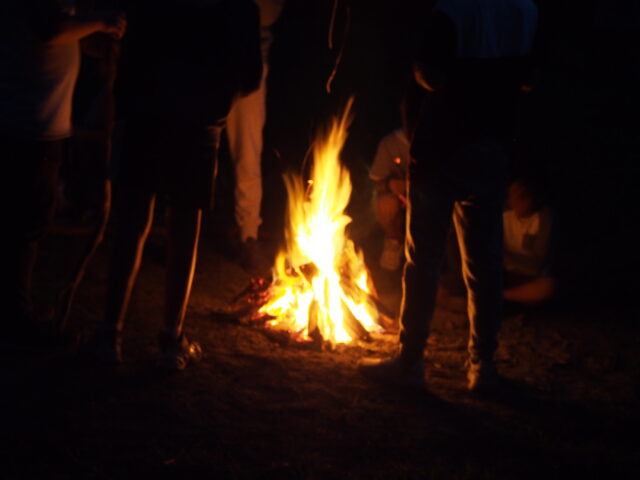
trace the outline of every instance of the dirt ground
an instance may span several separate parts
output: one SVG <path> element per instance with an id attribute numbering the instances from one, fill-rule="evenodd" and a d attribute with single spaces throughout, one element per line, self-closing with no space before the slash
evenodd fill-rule
<path id="1" fill-rule="evenodd" d="M 395 334 L 377 335 L 372 342 L 321 352 L 285 342 L 258 326 L 241 324 L 215 314 L 245 287 L 251 276 L 217 250 L 215 228 L 207 228 L 204 235 L 187 325 L 187 334 L 201 342 L 206 355 L 199 364 L 177 375 L 164 375 L 155 368 L 156 338 L 161 319 L 163 269 L 159 244 L 153 241 L 147 250 L 126 327 L 124 349 L 126 364 L 116 368 L 96 368 L 73 350 L 32 346 L 2 348 L 2 478 L 69 478 L 110 479 L 149 475 L 153 478 L 502 478 L 634 478 L 640 464 L 637 434 L 640 423 L 638 394 L 640 334 L 633 320 L 612 312 L 580 312 L 560 307 L 538 312 L 521 312 L 505 317 L 497 363 L 506 385 L 495 395 L 482 397 L 466 392 L 464 372 L 466 334 L 465 303 L 463 297 L 442 291 L 429 344 L 426 363 L 428 393 L 404 392 L 372 385 L 359 376 L 356 365 L 363 356 L 385 356 L 396 350 Z M 108 241 L 99 251 L 80 290 L 68 330 L 82 339 L 89 338 L 104 309 Z M 83 237 L 61 234 L 50 236 L 43 249 L 36 285 L 40 299 L 61 286 Z M 383 286 L 391 306 L 397 299 L 399 275 L 382 280 L 377 271 L 377 283 Z"/>

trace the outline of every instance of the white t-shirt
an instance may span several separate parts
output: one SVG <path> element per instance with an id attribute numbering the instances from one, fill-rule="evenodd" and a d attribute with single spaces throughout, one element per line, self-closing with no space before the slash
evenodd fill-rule
<path id="1" fill-rule="evenodd" d="M 71 136 L 71 118 L 72 98 L 80 66 L 80 50 L 77 42 L 60 45 L 48 45 L 38 39 L 30 25 L 26 10 L 18 7 L 3 6 L 0 16 L 0 130 L 2 134 L 32 140 L 57 140 Z"/>
<path id="2" fill-rule="evenodd" d="M 544 208 L 526 218 L 520 218 L 516 216 L 513 210 L 508 210 L 503 213 L 504 243 L 504 266 L 506 270 L 520 275 L 537 276 L 546 274 L 549 267 L 550 256 L 552 217 L 549 208 Z"/>

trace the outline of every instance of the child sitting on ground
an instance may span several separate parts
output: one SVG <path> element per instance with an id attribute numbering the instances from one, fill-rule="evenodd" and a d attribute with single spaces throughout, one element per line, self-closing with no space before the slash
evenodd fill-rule
<path id="1" fill-rule="evenodd" d="M 407 201 L 407 169 L 409 164 L 411 140 L 420 110 L 423 92 L 412 81 L 406 91 L 400 105 L 400 114 L 402 125 L 388 134 L 380 140 L 370 172 L 370 178 L 375 184 L 374 212 L 376 220 L 384 234 L 384 241 L 379 263 L 382 268 L 389 271 L 395 271 L 404 263 L 405 222 Z"/>
<path id="2" fill-rule="evenodd" d="M 513 181 L 508 189 L 507 209 L 503 214 L 504 238 L 505 300 L 521 304 L 536 305 L 551 299 L 557 291 L 557 281 L 551 274 L 552 228 L 553 230 L 551 210 L 543 204 L 542 197 L 535 181 L 523 177 Z"/>
<path id="3" fill-rule="evenodd" d="M 379 262 L 381 267 L 386 270 L 393 271 L 399 268 L 403 259 L 404 249 L 405 212 L 407 201 L 406 173 L 409 157 L 410 143 L 404 128 L 400 127 L 383 137 L 379 143 L 370 174 L 370 178 L 375 184 L 376 194 L 374 202 L 374 210 L 376 219 L 384 233 L 384 239 L 383 250 Z"/>

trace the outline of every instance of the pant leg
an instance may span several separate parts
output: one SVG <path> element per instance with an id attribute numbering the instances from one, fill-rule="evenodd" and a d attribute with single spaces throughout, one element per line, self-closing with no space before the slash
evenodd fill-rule
<path id="1" fill-rule="evenodd" d="M 15 174 L 13 178 L 15 186 L 11 200 L 16 206 L 17 214 L 15 219 L 16 267 L 15 291 L 10 294 L 11 301 L 15 303 L 15 307 L 19 316 L 27 317 L 32 313 L 31 288 L 33 271 L 36 259 L 38 244 L 50 226 L 53 220 L 60 168 L 66 151 L 66 140 L 48 142 L 22 141 L 3 137 L 0 141 L 3 161 L 13 166 Z"/>
<path id="2" fill-rule="evenodd" d="M 416 361 L 422 357 L 435 307 L 439 275 L 446 248 L 446 242 L 451 223 L 454 200 L 447 187 L 433 178 L 428 181 L 410 184 L 409 191 L 408 223 L 407 234 L 409 249 L 408 256 L 410 260 L 405 264 L 403 280 L 403 300 L 401 308 L 401 324 L 400 341 L 402 345 L 402 356 L 408 361 Z"/>
<path id="3" fill-rule="evenodd" d="M 466 199 L 456 202 L 453 217 L 460 248 L 463 278 L 467 289 L 467 307 L 470 326 L 468 349 L 471 361 L 491 360 L 497 347 L 497 337 L 503 314 L 502 262 L 503 254 L 503 234 L 502 215 L 506 190 L 506 170 L 507 156 L 501 145 L 495 142 L 485 141 L 472 146 L 468 153 L 480 164 L 490 167 L 485 175 L 478 177 L 483 180 L 471 186 Z"/>
<path id="4" fill-rule="evenodd" d="M 239 227 L 242 241 L 250 237 L 257 238 L 258 234 L 258 229 L 262 221 L 260 215 L 262 192 L 261 162 L 263 146 L 263 130 L 266 119 L 266 98 L 268 66 L 266 61 L 263 65 L 263 75 L 258 89 L 247 96 L 239 99 L 233 104 L 227 118 L 227 134 L 230 152 L 234 165 L 236 178 L 235 197 L 235 213 L 236 221 Z"/>
<path id="5" fill-rule="evenodd" d="M 497 346 L 497 337 L 502 317 L 502 219 L 502 203 L 489 199 L 478 199 L 467 202 L 457 202 L 455 207 L 454 221 L 461 248 L 463 278 L 467 287 L 468 313 L 470 324 L 470 331 L 468 347 L 471 360 L 491 360 Z"/>

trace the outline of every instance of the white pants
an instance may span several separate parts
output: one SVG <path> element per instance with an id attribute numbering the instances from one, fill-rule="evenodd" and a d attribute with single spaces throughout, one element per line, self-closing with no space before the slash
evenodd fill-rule
<path id="1" fill-rule="evenodd" d="M 258 229 L 262 221 L 260 213 L 262 194 L 261 161 L 263 146 L 263 130 L 266 118 L 266 80 L 268 72 L 268 64 L 263 61 L 263 73 L 259 88 L 247 96 L 239 99 L 233 104 L 227 118 L 227 135 L 231 157 L 234 165 L 236 179 L 235 192 L 235 218 L 240 230 L 241 241 L 245 241 L 249 238 L 258 238 Z"/>

